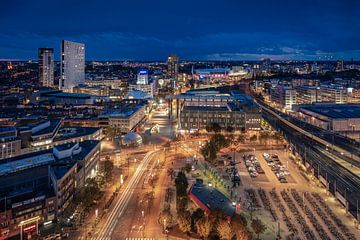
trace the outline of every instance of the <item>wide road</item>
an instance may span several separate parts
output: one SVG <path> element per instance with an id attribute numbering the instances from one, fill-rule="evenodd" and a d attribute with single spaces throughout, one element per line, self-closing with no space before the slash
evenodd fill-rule
<path id="1" fill-rule="evenodd" d="M 117 200 L 115 205 L 107 215 L 104 223 L 102 223 L 99 231 L 93 239 L 98 239 L 96 240 L 105 239 L 111 239 L 112 234 L 117 224 L 128 204 L 140 180 L 143 176 L 145 171 L 147 171 L 147 168 L 152 159 L 152 156 L 158 151 L 154 150 L 147 153 L 142 161 L 137 168 L 135 172 L 126 186 L 126 187 Z"/>

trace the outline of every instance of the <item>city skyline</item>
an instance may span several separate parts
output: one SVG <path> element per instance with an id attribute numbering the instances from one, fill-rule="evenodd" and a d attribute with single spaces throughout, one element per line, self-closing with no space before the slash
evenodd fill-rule
<path id="1" fill-rule="evenodd" d="M 65 1 L 61 4 L 38 1 L 33 2 L 19 1 L 15 4 L 4 4 L 1 10 L 0 25 L 0 59 L 36 59 L 37 47 L 54 47 L 55 57 L 59 51 L 59 42 L 63 39 L 85 43 L 88 49 L 86 59 L 97 60 L 164 60 L 169 53 L 178 53 L 182 60 L 259 60 L 265 58 L 276 60 L 314 60 L 359 59 L 360 51 L 358 44 L 360 38 L 356 12 L 358 2 L 350 1 L 346 4 L 336 0 L 330 1 L 314 1 L 269 2 L 263 1 L 255 3 L 228 1 L 218 5 L 213 2 L 185 2 L 180 5 L 159 1 L 150 3 L 140 1 L 129 3 L 121 3 L 109 1 L 105 3 L 96 2 L 86 3 L 80 1 L 75 4 Z M 67 18 L 60 18 L 62 13 L 66 13 Z"/>

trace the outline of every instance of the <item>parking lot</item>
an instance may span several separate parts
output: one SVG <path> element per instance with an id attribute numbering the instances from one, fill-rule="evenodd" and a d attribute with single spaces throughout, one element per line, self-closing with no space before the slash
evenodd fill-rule
<path id="1" fill-rule="evenodd" d="M 264 239 L 273 239 L 278 230 L 278 223 L 280 223 L 281 236 L 285 239 L 356 239 L 356 233 L 358 233 L 349 215 L 345 214 L 344 208 L 317 183 L 311 180 L 311 176 L 305 174 L 300 170 L 298 165 L 291 159 L 289 153 L 283 150 L 261 150 L 235 154 L 238 163 L 237 165 L 238 172 L 241 179 L 241 187 L 239 188 L 242 205 L 247 212 L 253 211 L 254 216 L 258 216 L 265 220 L 268 224 L 268 233 L 264 235 Z"/>

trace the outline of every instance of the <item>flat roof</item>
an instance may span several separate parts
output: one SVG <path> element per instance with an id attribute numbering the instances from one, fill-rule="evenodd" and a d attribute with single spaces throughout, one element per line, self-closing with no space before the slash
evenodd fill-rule
<path id="1" fill-rule="evenodd" d="M 235 212 L 235 208 L 229 198 L 228 198 L 222 193 L 215 188 L 213 187 L 209 187 L 201 183 L 198 182 L 193 185 L 191 189 L 190 194 L 198 200 L 211 211 L 218 209 L 222 210 L 228 216 L 232 216 Z"/>
<path id="2" fill-rule="evenodd" d="M 54 139 L 54 141 L 60 141 L 72 138 L 75 138 L 85 136 L 92 134 L 93 134 L 101 129 L 100 127 L 65 127 L 65 126 L 60 128 Z"/>
<path id="3" fill-rule="evenodd" d="M 141 109 L 145 104 L 143 103 L 121 103 L 115 107 L 111 107 L 103 111 L 103 113 L 98 117 L 129 117 Z"/>
<path id="4" fill-rule="evenodd" d="M 226 68 L 206 68 L 204 69 L 196 69 L 195 72 L 197 73 L 201 73 L 199 74 L 204 73 L 202 74 L 209 73 L 225 73 L 230 72 L 230 69 Z"/>
<path id="5" fill-rule="evenodd" d="M 38 155 L 36 155 L 13 161 L 9 161 L 0 165 L 0 176 L 8 174 L 14 172 L 34 167 L 43 165 L 48 164 L 55 161 L 54 155 L 52 153 L 48 152 L 49 153 L 45 153 Z"/>
<path id="6" fill-rule="evenodd" d="M 360 118 L 360 105 L 356 104 L 357 105 L 347 104 L 330 104 L 328 105 L 321 105 L 305 106 L 300 108 L 300 110 L 302 109 L 316 113 L 333 119 L 343 119 L 356 118 Z"/>
<path id="7" fill-rule="evenodd" d="M 101 141 L 95 140 L 88 140 L 79 143 L 79 147 L 81 147 L 81 151 L 77 154 L 70 157 L 61 159 L 57 159 L 56 161 L 51 167 L 54 173 L 56 178 L 59 179 L 63 177 L 67 172 L 70 169 L 80 160 L 84 159 L 100 142 Z M 73 144 L 64 144 L 56 146 L 56 148 L 63 150 L 72 147 L 75 143 Z"/>
<path id="8" fill-rule="evenodd" d="M 59 125 L 61 121 L 61 119 L 53 119 L 49 120 L 50 122 L 50 126 L 43 129 L 32 134 L 32 136 L 38 136 L 40 135 L 52 133 Z M 47 122 L 45 121 L 43 122 L 41 122 L 41 124 L 45 122 Z M 38 123 L 37 125 L 39 125 Z"/>
<path id="9" fill-rule="evenodd" d="M 184 105 L 183 110 L 187 111 L 185 110 L 192 111 L 222 111 L 226 112 L 230 110 L 228 108 L 224 106 L 224 107 L 207 106 L 185 106 Z"/>
<path id="10" fill-rule="evenodd" d="M 69 93 L 59 92 L 61 93 L 56 93 L 49 95 L 52 96 L 59 98 L 75 98 L 88 99 L 92 97 L 93 97 L 93 96 L 89 94 L 73 93 Z"/>

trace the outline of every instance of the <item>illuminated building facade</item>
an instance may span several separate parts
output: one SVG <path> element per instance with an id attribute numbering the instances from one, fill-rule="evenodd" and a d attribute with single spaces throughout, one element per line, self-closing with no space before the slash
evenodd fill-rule
<path id="1" fill-rule="evenodd" d="M 42 86 L 49 87 L 53 87 L 54 85 L 54 52 L 53 48 L 39 48 L 38 51 L 38 58 L 39 76 L 39 80 Z"/>
<path id="2" fill-rule="evenodd" d="M 85 45 L 80 43 L 73 42 L 64 40 L 62 40 L 61 47 L 61 57 L 60 74 L 59 89 L 68 92 L 73 92 L 73 88 L 85 82 Z"/>

